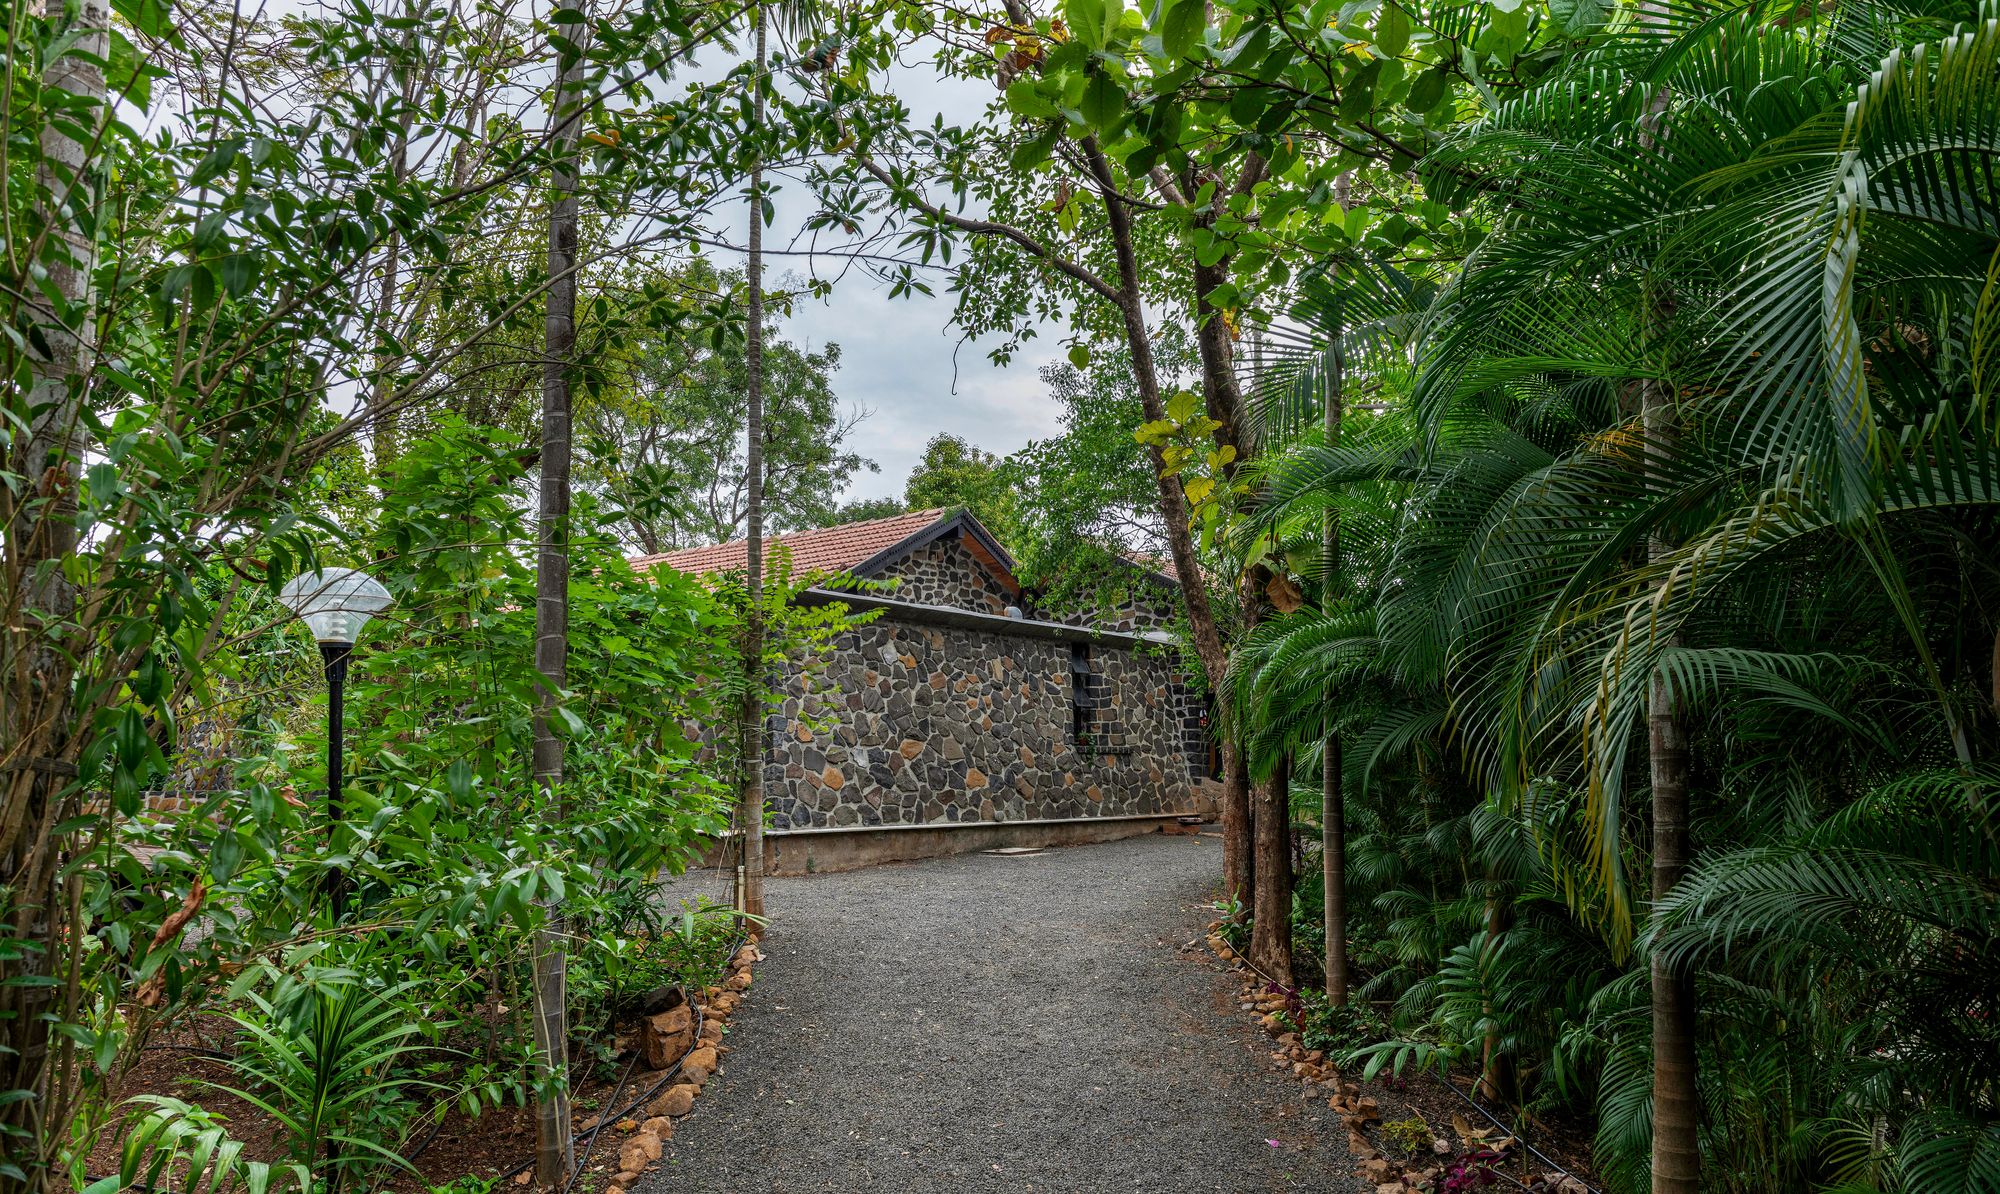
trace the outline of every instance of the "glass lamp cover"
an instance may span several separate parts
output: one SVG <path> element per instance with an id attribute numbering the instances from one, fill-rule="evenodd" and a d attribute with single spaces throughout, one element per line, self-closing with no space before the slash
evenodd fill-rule
<path id="1" fill-rule="evenodd" d="M 306 623 L 317 641 L 352 643 L 371 616 L 392 604 L 392 598 L 386 589 L 371 577 L 355 569 L 333 568 L 296 576 L 281 588 L 277 598 Z"/>

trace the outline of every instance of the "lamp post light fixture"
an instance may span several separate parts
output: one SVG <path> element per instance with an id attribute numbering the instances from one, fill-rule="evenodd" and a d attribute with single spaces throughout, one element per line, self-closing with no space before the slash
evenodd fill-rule
<path id="1" fill-rule="evenodd" d="M 328 774 L 327 803 L 330 826 L 343 818 L 343 727 L 344 683 L 353 645 L 369 618 L 392 604 L 392 596 L 378 581 L 355 569 L 335 568 L 297 575 L 282 587 L 277 598 L 308 626 L 319 646 L 329 689 L 328 712 Z M 337 918 L 344 910 L 346 890 L 345 878 L 336 871 L 329 879 L 334 914 Z"/>

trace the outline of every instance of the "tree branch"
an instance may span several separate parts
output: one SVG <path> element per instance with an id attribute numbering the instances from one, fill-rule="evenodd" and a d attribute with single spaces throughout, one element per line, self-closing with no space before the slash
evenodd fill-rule
<path id="1" fill-rule="evenodd" d="M 1082 265 L 1066 257 L 1027 231 L 1004 223 L 967 217 L 946 211 L 914 191 L 900 187 L 889 173 L 865 155 L 857 155 L 854 160 L 884 185 L 903 193 L 912 206 L 934 221 L 967 233 L 1000 237 L 1012 241 L 1035 257 L 1046 262 L 1090 289 L 1100 297 L 1115 303 L 1122 302 L 1121 291 Z"/>

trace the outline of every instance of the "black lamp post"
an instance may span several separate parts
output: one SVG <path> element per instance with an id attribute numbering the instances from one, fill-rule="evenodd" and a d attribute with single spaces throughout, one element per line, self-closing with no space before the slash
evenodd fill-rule
<path id="1" fill-rule="evenodd" d="M 347 667 L 355 641 L 368 619 L 393 603 L 390 594 L 378 582 L 356 569 L 336 568 L 298 575 L 284 585 L 277 597 L 309 627 L 319 645 L 329 689 L 328 716 L 328 803 L 329 833 L 344 814 L 342 753 L 344 688 Z M 336 872 L 328 878 L 334 915 L 338 918 L 345 909 L 346 877 Z"/>

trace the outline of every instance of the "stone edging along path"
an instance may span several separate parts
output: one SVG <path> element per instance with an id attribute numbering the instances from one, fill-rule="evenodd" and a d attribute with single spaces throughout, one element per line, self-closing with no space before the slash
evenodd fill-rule
<path id="1" fill-rule="evenodd" d="M 763 929 L 755 927 L 731 957 L 723 981 L 690 995 L 691 1000 L 644 1018 L 634 1043 L 649 1074 L 637 1086 L 656 1081 L 651 1075 L 678 1067 L 674 1082 L 615 1122 L 603 1123 L 599 1116 L 579 1117 L 574 1124 L 578 1134 L 598 1133 L 584 1172 L 609 1179 L 600 1194 L 622 1194 L 660 1161 L 666 1141 L 672 1138 L 676 1122 L 692 1113 L 698 1097 L 731 1048 L 723 1043 L 730 1018 L 747 998 L 754 979 L 752 966 L 765 958 L 758 944 Z M 532 1175 L 523 1173 L 515 1182 L 526 1185 Z"/>
<path id="2" fill-rule="evenodd" d="M 1206 925 L 1205 940 L 1210 951 L 1227 966 L 1240 987 L 1238 1010 L 1256 1016 L 1258 1027 L 1277 1044 L 1270 1056 L 1276 1068 L 1286 1069 L 1315 1095 L 1324 1095 L 1347 1129 L 1346 1147 L 1355 1160 L 1354 1176 L 1374 1186 L 1375 1194 L 1389 1194 L 1487 1188 L 1495 1177 L 1482 1178 L 1479 1169 L 1520 1169 L 1525 1161 L 1520 1141 L 1493 1126 L 1475 1127 L 1461 1114 L 1449 1113 L 1450 1130 L 1432 1127 L 1431 1118 L 1445 1118 L 1407 1105 L 1414 1115 L 1404 1122 L 1409 1145 L 1400 1161 L 1386 1156 L 1380 1098 L 1347 1078 L 1319 1049 L 1307 1049 L 1287 1016 L 1291 1001 L 1283 990 L 1260 975 L 1222 935 L 1223 921 L 1215 920 Z M 1540 1194 L 1596 1194 L 1583 1180 L 1564 1172 L 1544 1172 L 1507 1180 L 1507 1186 Z"/>

